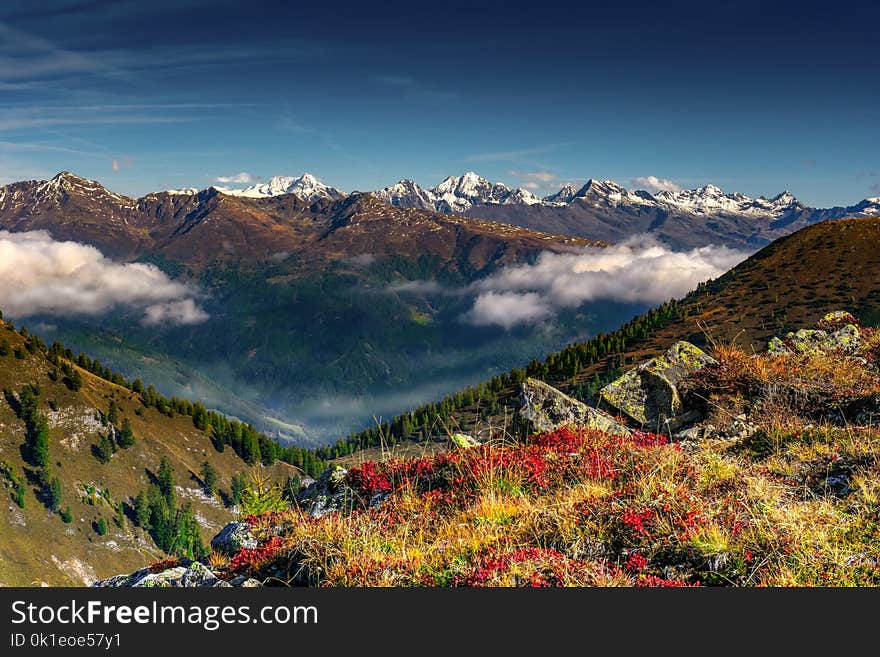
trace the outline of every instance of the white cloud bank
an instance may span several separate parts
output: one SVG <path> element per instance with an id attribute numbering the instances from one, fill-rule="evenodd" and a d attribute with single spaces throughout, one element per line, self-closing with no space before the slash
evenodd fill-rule
<path id="1" fill-rule="evenodd" d="M 228 176 L 218 176 L 215 180 L 215 182 L 222 183 L 237 183 L 246 184 L 254 181 L 254 176 L 247 172 L 241 172 Z"/>
<path id="2" fill-rule="evenodd" d="M 645 176 L 636 178 L 631 181 L 633 186 L 654 193 L 662 191 L 669 191 L 673 192 L 682 190 L 683 188 L 671 180 L 667 179 L 662 179 L 655 176 Z"/>
<path id="3" fill-rule="evenodd" d="M 196 304 L 194 291 L 185 284 L 174 281 L 155 266 L 146 264 L 121 264 L 108 259 L 97 248 L 74 242 L 55 241 L 46 231 L 14 233 L 0 230 L 0 308 L 11 317 L 25 317 L 35 315 L 98 315 L 118 306 L 127 306 L 144 310 L 144 324 L 194 324 L 207 320 L 209 315 Z"/>
<path id="4" fill-rule="evenodd" d="M 605 248 L 589 248 L 577 253 L 557 254 L 543 253 L 535 264 L 511 266 L 472 286 L 477 295 L 473 306 L 464 316 L 464 320 L 479 326 L 496 325 L 508 329 L 520 324 L 535 323 L 550 318 L 564 308 L 574 308 L 589 301 L 608 300 L 630 303 L 658 304 L 675 297 L 680 297 L 702 282 L 719 276 L 746 258 L 748 254 L 725 247 L 707 246 L 684 252 L 676 252 L 646 236 L 637 236 L 617 245 Z"/>

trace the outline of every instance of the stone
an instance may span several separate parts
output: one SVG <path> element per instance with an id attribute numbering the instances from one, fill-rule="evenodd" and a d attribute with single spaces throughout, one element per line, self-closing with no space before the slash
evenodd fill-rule
<path id="1" fill-rule="evenodd" d="M 691 374 L 717 361 L 694 345 L 685 341 L 680 341 L 671 346 L 663 355 L 655 357 L 632 369 L 616 380 L 599 391 L 600 399 L 614 410 L 630 418 L 644 429 L 669 434 L 700 418 L 696 412 L 685 409 L 676 385 Z"/>
<path id="2" fill-rule="evenodd" d="M 191 562 L 186 565 L 175 566 L 155 573 L 148 568 L 141 569 L 129 575 L 119 575 L 94 583 L 92 587 L 131 588 L 210 588 L 231 587 L 231 584 L 217 577 L 215 573 L 205 565 L 199 562 Z"/>
<path id="3" fill-rule="evenodd" d="M 456 448 L 463 449 L 467 449 L 473 447 L 478 446 L 480 443 L 470 435 L 461 433 L 453 433 L 450 437 L 451 441 Z"/>
<path id="4" fill-rule="evenodd" d="M 313 518 L 320 518 L 330 513 L 350 510 L 354 505 L 358 493 L 346 483 L 347 470 L 337 465 L 325 470 L 315 482 L 303 490 L 297 497 L 300 507 Z"/>
<path id="5" fill-rule="evenodd" d="M 712 438 L 717 435 L 717 430 L 715 426 L 711 424 L 695 425 L 674 434 L 673 439 L 677 441 L 681 441 L 698 442 Z"/>
<path id="6" fill-rule="evenodd" d="M 774 337 L 769 341 L 767 351 L 769 355 L 774 356 L 789 355 L 794 353 L 785 343 L 784 341 L 777 337 Z"/>
<path id="7" fill-rule="evenodd" d="M 259 580 L 241 575 L 234 578 L 229 581 L 229 584 L 234 587 L 243 588 L 252 588 L 263 587 L 263 584 Z"/>
<path id="8" fill-rule="evenodd" d="M 533 432 L 549 432 L 567 425 L 576 425 L 598 430 L 615 435 L 630 435 L 631 431 L 607 414 L 578 401 L 547 384 L 536 379 L 528 378 L 522 383 L 522 403 L 518 415 L 529 424 Z"/>
<path id="9" fill-rule="evenodd" d="M 211 541 L 211 545 L 212 549 L 218 552 L 229 555 L 233 555 L 241 549 L 254 549 L 258 547 L 259 542 L 252 532 L 251 526 L 247 523 L 243 522 L 229 522 Z"/>
<path id="10" fill-rule="evenodd" d="M 816 328 L 832 332 L 844 327 L 848 325 L 859 326 L 859 320 L 849 312 L 845 311 L 834 311 L 824 315 L 822 319 L 816 324 Z"/>
<path id="11" fill-rule="evenodd" d="M 822 347 L 827 351 L 836 351 L 851 355 L 858 354 L 861 350 L 861 336 L 859 328 L 853 324 L 848 324 L 832 332 L 826 339 Z"/>
<path id="12" fill-rule="evenodd" d="M 859 326 L 853 323 L 839 324 L 838 320 L 849 319 L 855 319 L 848 313 L 839 312 L 826 315 L 826 319 L 833 314 L 832 321 L 824 319 L 817 325 L 830 328 L 803 329 L 788 333 L 783 340 L 777 337 L 772 338 L 768 344 L 768 354 L 773 355 L 786 355 L 795 353 L 804 354 L 817 354 L 831 352 L 838 352 L 848 355 L 854 355 L 860 353 L 862 344 Z"/>

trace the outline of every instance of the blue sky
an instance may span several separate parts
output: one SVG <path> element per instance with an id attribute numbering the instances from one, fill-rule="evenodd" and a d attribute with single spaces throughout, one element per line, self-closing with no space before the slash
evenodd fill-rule
<path id="1" fill-rule="evenodd" d="M 649 175 L 687 188 L 713 182 L 727 190 L 769 196 L 788 189 L 813 206 L 851 204 L 867 196 L 880 196 L 880 53 L 875 39 L 880 11 L 869 3 L 750 2 L 580 3 L 576 8 L 554 3 L 481 2 L 478 7 L 455 1 L 422 5 L 411 2 L 336 4 L 330 9 L 313 4 L 187 0 L 164 2 L 79 0 L 39 3 L 7 1 L 0 6 L 0 181 L 49 177 L 63 168 L 99 180 L 116 191 L 136 195 L 168 187 L 205 186 L 243 172 L 253 180 L 308 171 L 346 191 L 386 186 L 405 176 L 427 185 L 468 170 L 543 194 L 590 177 L 610 178 L 628 186 Z"/>

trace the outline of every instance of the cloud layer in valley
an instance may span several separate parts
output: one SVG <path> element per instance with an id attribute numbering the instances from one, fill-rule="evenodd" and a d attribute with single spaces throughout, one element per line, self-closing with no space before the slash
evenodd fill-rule
<path id="1" fill-rule="evenodd" d="M 725 247 L 706 246 L 685 252 L 676 252 L 648 237 L 640 236 L 607 248 L 588 248 L 581 252 L 561 254 L 544 253 L 535 264 L 510 266 L 471 287 L 476 296 L 473 306 L 464 316 L 465 321 L 480 326 L 500 326 L 508 330 L 517 325 L 535 323 L 551 318 L 562 309 L 577 307 L 586 302 L 604 300 L 654 305 L 685 294 L 702 282 L 719 276 L 746 258 L 748 254 Z"/>
<path id="2" fill-rule="evenodd" d="M 24 317 L 36 315 L 99 315 L 121 305 L 144 311 L 143 322 L 148 325 L 169 324 L 195 324 L 206 320 L 209 316 L 196 303 L 194 291 L 187 285 L 174 281 L 155 266 L 141 263 L 121 264 L 108 259 L 96 248 L 78 243 L 56 241 L 45 231 L 14 233 L 0 230 L 0 308 L 10 317 Z"/>

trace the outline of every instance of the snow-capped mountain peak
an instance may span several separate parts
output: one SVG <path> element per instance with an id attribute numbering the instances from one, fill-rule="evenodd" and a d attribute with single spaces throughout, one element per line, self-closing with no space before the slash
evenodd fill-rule
<path id="1" fill-rule="evenodd" d="M 563 205 L 572 201 L 577 194 L 578 190 L 574 185 L 569 184 L 565 184 L 559 191 L 553 194 L 543 197 L 543 202 L 554 205 Z"/>
<path id="2" fill-rule="evenodd" d="M 346 197 L 345 193 L 338 189 L 327 185 L 311 174 L 307 172 L 298 177 L 284 176 L 273 176 L 267 182 L 254 185 L 241 189 L 232 189 L 221 187 L 215 187 L 225 194 L 253 198 L 269 197 L 287 194 L 293 194 L 308 202 L 312 202 L 322 199 L 329 199 L 336 200 Z"/>
<path id="3" fill-rule="evenodd" d="M 433 210 L 435 199 L 433 195 L 429 190 L 425 190 L 414 181 L 409 179 L 402 179 L 395 184 L 380 190 L 373 192 L 373 196 L 391 205 L 398 207 L 406 207 L 422 209 Z"/>

